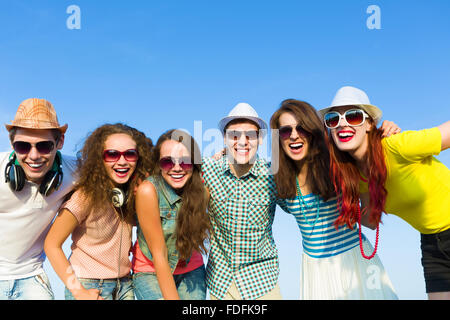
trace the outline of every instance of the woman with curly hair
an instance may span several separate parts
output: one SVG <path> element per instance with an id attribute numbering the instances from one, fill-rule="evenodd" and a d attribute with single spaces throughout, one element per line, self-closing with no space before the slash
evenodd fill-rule
<path id="1" fill-rule="evenodd" d="M 201 177 L 201 155 L 197 144 L 191 136 L 181 130 L 171 130 L 161 135 L 153 151 L 153 161 L 157 164 L 149 177 L 138 187 L 136 195 L 136 210 L 138 219 L 137 240 L 134 248 L 133 269 L 133 278 L 136 297 L 141 300 L 168 299 L 185 299 L 204 300 L 206 296 L 205 269 L 201 252 L 206 253 L 205 242 L 209 234 L 210 224 L 206 209 L 208 201 L 206 192 Z"/>
<path id="2" fill-rule="evenodd" d="M 336 191 L 331 181 L 329 173 L 330 160 L 322 123 L 315 109 L 307 102 L 291 99 L 282 101 L 280 108 L 272 115 L 270 123 L 272 129 L 278 130 L 278 135 L 272 135 L 272 155 L 279 154 L 278 170 L 274 175 L 279 199 L 277 203 L 287 212 L 294 216 L 302 235 L 303 250 L 301 284 L 301 299 L 397 299 L 392 285 L 378 256 L 374 255 L 372 260 L 365 260 L 360 253 L 359 229 L 354 223 L 337 228 L 334 224 L 339 215 Z M 365 251 L 373 247 L 363 235 L 361 241 Z M 386 133 L 388 134 L 394 124 L 386 123 Z"/>
<path id="3" fill-rule="evenodd" d="M 421 233 L 422 262 L 428 299 L 450 299 L 450 170 L 433 156 L 450 147 L 450 120 L 434 128 L 415 131 L 407 131 L 384 139 L 376 126 L 383 113 L 379 108 L 371 104 L 365 92 L 353 87 L 342 87 L 336 94 L 331 106 L 320 110 L 331 137 L 330 142 L 331 176 L 334 185 L 342 190 L 342 197 L 340 214 L 337 220 L 337 225 L 351 225 L 363 219 L 367 220 L 374 227 L 378 227 L 383 212 L 395 214 L 404 220 Z M 359 204 L 361 200 L 362 211 Z"/>
<path id="4" fill-rule="evenodd" d="M 130 271 L 131 265 L 129 255 L 135 213 L 134 202 L 135 196 L 133 191 L 137 186 L 138 182 L 144 180 L 153 166 L 151 157 L 152 141 L 141 132 L 129 126 L 119 123 L 102 125 L 88 136 L 81 151 L 77 162 L 79 178 L 72 195 L 61 207 L 58 215 L 48 233 L 44 247 L 46 253 L 55 271 L 66 286 L 65 295 L 66 299 L 98 299 L 133 300 L 134 295 Z M 68 261 L 61 246 L 70 234 L 72 234 L 72 252 Z"/>

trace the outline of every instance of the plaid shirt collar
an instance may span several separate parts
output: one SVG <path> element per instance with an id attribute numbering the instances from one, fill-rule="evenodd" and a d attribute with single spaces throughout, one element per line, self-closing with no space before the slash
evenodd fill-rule
<path id="1" fill-rule="evenodd" d="M 257 154 L 255 160 L 255 161 L 250 170 L 245 174 L 238 178 L 243 178 L 250 174 L 254 176 L 254 177 L 258 177 L 260 175 L 265 173 L 266 171 L 264 170 L 263 161 Z M 231 170 L 229 160 L 227 156 L 223 156 L 221 159 L 222 163 L 222 173 L 223 175 L 228 174 L 234 175 Z"/>

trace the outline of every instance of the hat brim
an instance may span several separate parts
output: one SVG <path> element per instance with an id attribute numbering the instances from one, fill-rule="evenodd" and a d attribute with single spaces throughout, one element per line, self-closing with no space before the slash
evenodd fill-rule
<path id="1" fill-rule="evenodd" d="M 218 125 L 221 132 L 224 132 L 225 127 L 229 124 L 228 123 L 234 120 L 239 119 L 244 119 L 252 121 L 256 123 L 259 127 L 261 129 L 267 130 L 267 125 L 265 121 L 259 118 L 250 116 L 227 116 L 220 120 L 219 125 Z"/>
<path id="2" fill-rule="evenodd" d="M 382 111 L 377 107 L 373 105 L 365 104 L 344 104 L 342 105 L 333 105 L 326 108 L 321 109 L 318 111 L 321 116 L 322 121 L 325 114 L 331 110 L 331 109 L 344 106 L 355 106 L 360 108 L 367 112 L 367 113 L 374 121 L 376 125 L 382 117 Z"/>
<path id="3" fill-rule="evenodd" d="M 64 135 L 68 127 L 68 124 L 58 127 L 52 127 L 54 126 L 48 127 L 39 127 L 39 128 L 31 126 L 19 125 L 9 124 L 5 124 L 5 126 L 8 132 L 12 130 L 14 128 L 36 129 L 39 130 L 51 129 L 55 129 L 59 130 Z"/>

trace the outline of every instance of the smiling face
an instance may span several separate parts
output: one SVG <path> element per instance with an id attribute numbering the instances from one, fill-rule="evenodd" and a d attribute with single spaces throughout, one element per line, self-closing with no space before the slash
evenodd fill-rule
<path id="1" fill-rule="evenodd" d="M 16 157 L 20 165 L 23 169 L 26 175 L 26 179 L 37 184 L 41 183 L 46 174 L 52 167 L 57 151 L 63 147 L 64 139 L 62 135 L 57 144 L 51 129 L 32 129 L 18 128 L 12 141 L 12 145 L 16 142 L 29 142 L 32 146 L 28 153 L 25 154 L 21 154 L 16 151 Z M 47 154 L 38 152 L 35 144 L 43 141 L 52 141 L 54 145 L 53 149 Z"/>
<path id="2" fill-rule="evenodd" d="M 161 175 L 163 178 L 172 188 L 177 190 L 183 188 L 187 182 L 191 177 L 193 172 L 193 168 L 185 168 L 184 170 L 180 164 L 184 160 L 186 163 L 191 161 L 191 156 L 187 148 L 181 143 L 174 140 L 166 140 L 161 144 L 160 151 L 160 155 L 159 159 L 174 159 L 174 166 L 170 168 L 161 168 Z"/>
<path id="3" fill-rule="evenodd" d="M 255 157 L 260 143 L 260 138 L 258 133 L 259 129 L 257 125 L 252 122 L 239 122 L 230 124 L 226 129 L 224 139 L 224 143 L 227 149 L 227 153 L 229 156 L 231 162 L 240 165 L 249 164 Z"/>
<path id="4" fill-rule="evenodd" d="M 368 133 L 371 129 L 372 125 L 370 120 L 365 120 L 363 124 L 359 126 L 349 126 L 345 119 L 341 119 L 339 125 L 335 128 L 330 130 L 332 138 L 338 149 L 345 152 L 348 152 L 353 155 L 358 155 L 360 156 L 366 152 L 368 147 Z M 344 106 L 342 107 L 337 107 L 330 110 L 333 111 L 337 111 L 342 115 L 348 110 L 358 108 L 354 106 Z"/>
<path id="5" fill-rule="evenodd" d="M 302 131 L 298 132 L 296 129 L 298 122 L 293 113 L 289 112 L 285 112 L 280 115 L 278 122 L 279 124 L 279 129 L 285 127 L 292 127 L 292 132 L 288 138 L 284 139 L 280 136 L 280 141 L 282 148 L 288 157 L 295 161 L 300 161 L 304 159 L 307 155 L 309 146 L 307 132 Z"/>
<path id="6" fill-rule="evenodd" d="M 116 185 L 126 184 L 134 172 L 136 167 L 137 161 L 128 161 L 122 154 L 117 161 L 110 161 L 112 162 L 103 161 L 106 170 L 108 175 L 114 183 Z M 136 149 L 136 142 L 127 134 L 120 133 L 109 135 L 104 144 L 104 150 L 116 150 L 122 152 L 132 149 Z"/>

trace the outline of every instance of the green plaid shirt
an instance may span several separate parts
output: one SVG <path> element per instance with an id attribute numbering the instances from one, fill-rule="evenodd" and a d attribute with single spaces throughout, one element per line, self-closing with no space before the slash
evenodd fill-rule
<path id="1" fill-rule="evenodd" d="M 208 288 L 213 295 L 220 299 L 224 297 L 233 279 L 243 299 L 255 299 L 265 294 L 274 288 L 278 280 L 279 272 L 278 254 L 272 234 L 272 226 L 276 204 L 276 188 L 273 178 L 269 173 L 268 163 L 259 157 L 248 173 L 238 178 L 232 174 L 227 158 L 218 159 L 204 158 L 202 167 L 204 182 L 210 193 L 209 212 L 213 229 L 210 252 L 206 272 L 206 281 Z"/>

